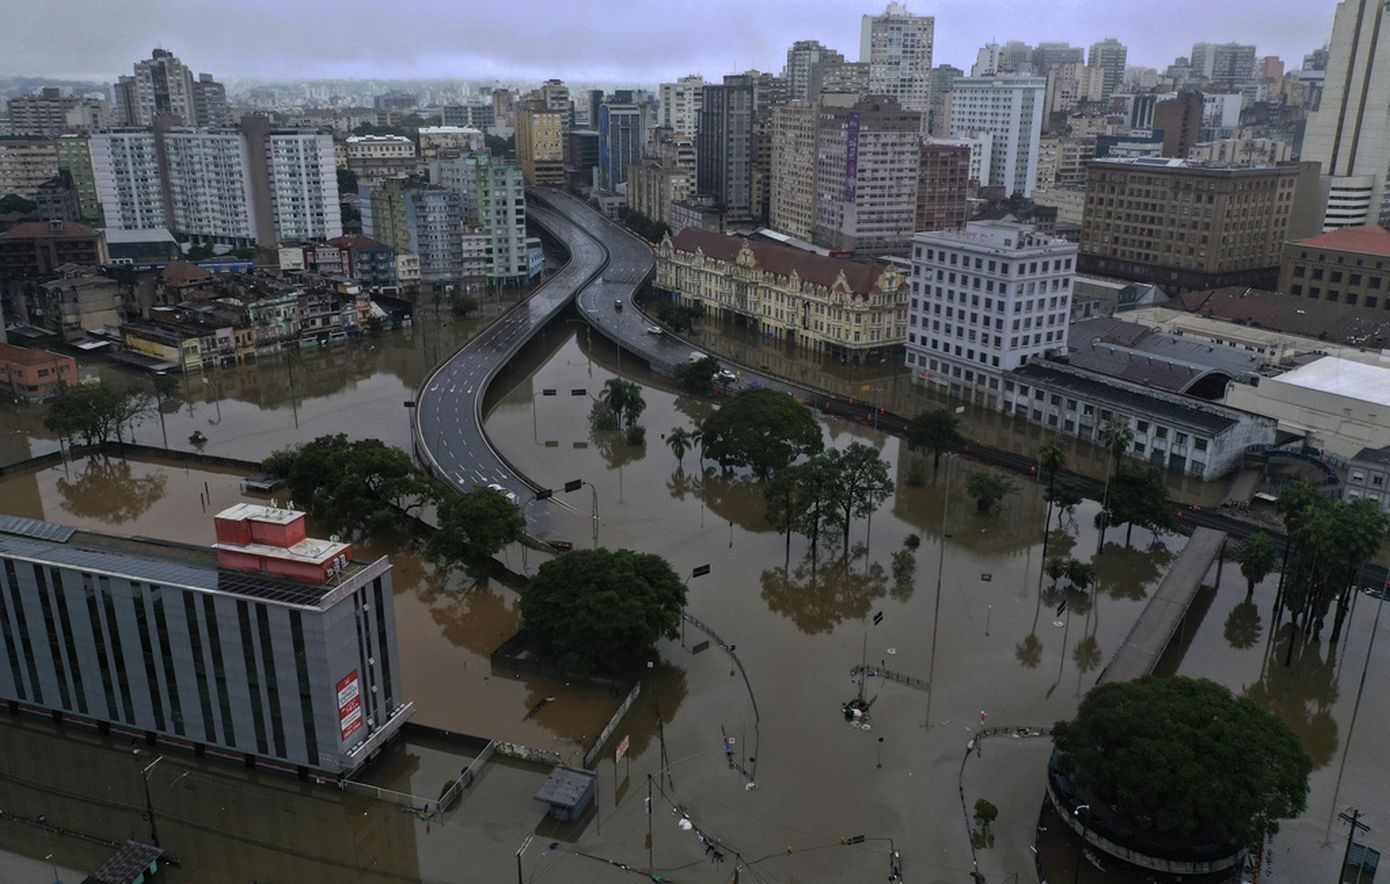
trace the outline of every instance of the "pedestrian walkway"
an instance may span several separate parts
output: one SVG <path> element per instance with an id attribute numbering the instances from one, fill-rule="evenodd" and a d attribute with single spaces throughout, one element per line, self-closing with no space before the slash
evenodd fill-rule
<path id="1" fill-rule="evenodd" d="M 1098 679 L 1098 683 L 1133 680 L 1151 674 L 1185 616 L 1198 590 L 1203 584 L 1212 565 L 1220 560 L 1227 538 L 1226 532 L 1199 526 L 1193 533 L 1117 651 Z M 1219 583 L 1220 568 L 1218 564 L 1216 582 Z"/>

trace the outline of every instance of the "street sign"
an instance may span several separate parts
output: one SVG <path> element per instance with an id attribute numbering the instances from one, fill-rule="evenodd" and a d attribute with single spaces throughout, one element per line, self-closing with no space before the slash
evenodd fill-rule
<path id="1" fill-rule="evenodd" d="M 1068 602 L 1064 599 L 1058 606 L 1056 610 L 1056 615 L 1059 617 L 1066 611 L 1068 606 Z"/>
<path id="2" fill-rule="evenodd" d="M 884 615 L 882 611 L 877 611 L 879 612 L 875 613 L 872 619 L 873 624 L 876 625 L 880 624 L 884 620 Z"/>
<path id="3" fill-rule="evenodd" d="M 407 400 L 403 403 L 405 408 L 416 408 L 416 402 L 412 400 Z"/>
<path id="4" fill-rule="evenodd" d="M 587 396 L 587 390 L 582 388 L 573 388 L 571 391 L 571 395 L 575 397 Z"/>
<path id="5" fill-rule="evenodd" d="M 578 490 L 582 487 L 582 480 L 574 480 L 568 481 L 564 484 L 564 491 L 568 493 Z"/>
<path id="6" fill-rule="evenodd" d="M 710 564 L 705 564 L 700 566 L 695 567 L 692 572 L 692 577 L 698 577 L 706 575 L 710 573 Z"/>
<path id="7" fill-rule="evenodd" d="M 623 758 L 630 748 L 630 735 L 626 735 L 616 748 L 615 755 L 615 764 L 622 758 Z"/>
<path id="8" fill-rule="evenodd" d="M 535 500 L 542 500 L 550 498 L 553 494 L 553 489 L 542 489 L 535 492 Z"/>

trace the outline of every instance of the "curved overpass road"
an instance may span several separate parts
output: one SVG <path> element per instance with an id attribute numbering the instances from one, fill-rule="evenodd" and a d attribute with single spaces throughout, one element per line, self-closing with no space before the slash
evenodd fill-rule
<path id="1" fill-rule="evenodd" d="M 565 246 L 571 255 L 567 263 L 526 300 L 515 306 L 429 373 L 418 391 L 414 440 L 417 455 L 430 473 L 460 491 L 479 485 L 497 484 L 511 491 L 522 501 L 530 499 L 537 488 L 509 464 L 488 439 L 482 427 L 482 405 L 488 385 L 529 339 L 568 305 L 575 295 L 608 266 L 608 254 L 601 244 L 549 210 L 538 206 L 530 209 L 530 217 Z M 544 505 L 526 509 L 534 534 L 550 523 Z"/>

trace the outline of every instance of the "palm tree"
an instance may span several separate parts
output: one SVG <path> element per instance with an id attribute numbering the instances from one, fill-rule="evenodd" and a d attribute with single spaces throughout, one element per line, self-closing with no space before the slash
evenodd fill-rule
<path id="1" fill-rule="evenodd" d="M 636 383 L 619 378 L 609 378 L 604 384 L 598 397 L 614 414 L 621 423 L 631 426 L 645 407 L 639 387 Z"/>
<path id="2" fill-rule="evenodd" d="M 1277 553 L 1273 542 L 1265 532 L 1261 531 L 1253 535 L 1238 547 L 1235 557 L 1242 574 L 1247 580 L 1247 592 L 1246 601 L 1251 600 L 1256 585 L 1266 577 L 1274 568 Z"/>
<path id="3" fill-rule="evenodd" d="M 1084 592 L 1095 582 L 1096 571 L 1094 566 L 1090 563 L 1075 559 L 1067 559 L 1066 564 L 1066 576 L 1073 589 Z"/>
<path id="4" fill-rule="evenodd" d="M 1052 579 L 1053 586 L 1054 590 L 1058 581 L 1067 575 L 1068 569 L 1068 560 L 1059 556 L 1055 556 L 1045 559 L 1043 568 L 1048 577 Z"/>
<path id="5" fill-rule="evenodd" d="M 695 433 L 683 427 L 677 427 L 668 432 L 665 440 L 678 460 L 678 468 L 683 470 L 683 455 L 694 447 L 696 440 Z"/>
<path id="6" fill-rule="evenodd" d="M 1065 463 L 1066 457 L 1066 446 L 1061 437 L 1054 435 L 1045 440 L 1038 450 L 1039 462 L 1048 473 L 1048 489 L 1047 494 L 1048 504 L 1046 512 L 1043 540 L 1042 558 L 1046 561 L 1051 514 L 1053 507 L 1055 487 L 1058 472 Z"/>
<path id="7" fill-rule="evenodd" d="M 1101 440 L 1108 452 L 1107 475 L 1102 501 L 1102 507 L 1100 515 L 1100 527 L 1097 552 L 1103 547 L 1105 531 L 1107 526 L 1106 509 L 1108 505 L 1108 495 L 1111 479 L 1122 458 L 1131 448 L 1134 437 L 1134 430 L 1124 418 L 1115 418 L 1105 424 L 1101 429 Z"/>

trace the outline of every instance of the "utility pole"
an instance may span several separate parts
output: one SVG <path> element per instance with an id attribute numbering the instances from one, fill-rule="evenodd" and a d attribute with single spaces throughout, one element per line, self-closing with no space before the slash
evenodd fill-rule
<path id="1" fill-rule="evenodd" d="M 145 803 L 151 831 L 151 841 L 156 848 L 160 846 L 157 834 L 156 822 L 149 787 L 149 776 L 154 767 L 163 760 L 163 756 L 159 756 L 141 771 Z"/>
<path id="2" fill-rule="evenodd" d="M 653 786 L 651 773 L 647 773 L 647 794 L 645 807 L 646 811 L 648 827 L 647 841 L 648 855 L 648 872 L 650 876 L 654 871 L 653 852 L 653 848 L 652 791 Z"/>
<path id="3" fill-rule="evenodd" d="M 1338 819 L 1349 823 L 1349 829 L 1347 843 L 1342 862 L 1338 868 L 1336 880 L 1338 884 L 1342 881 L 1345 868 L 1350 859 L 1350 854 L 1356 834 L 1360 831 L 1369 831 L 1371 827 L 1359 821 L 1361 814 L 1358 808 L 1352 807 L 1347 811 L 1339 812 Z"/>

